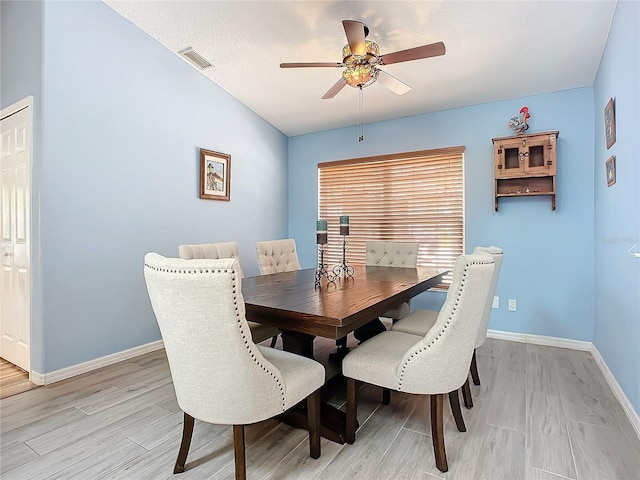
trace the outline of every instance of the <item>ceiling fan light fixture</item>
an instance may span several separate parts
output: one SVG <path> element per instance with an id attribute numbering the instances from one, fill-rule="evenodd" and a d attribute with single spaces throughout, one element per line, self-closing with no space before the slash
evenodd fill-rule
<path id="1" fill-rule="evenodd" d="M 342 22 L 348 42 L 342 49 L 342 63 L 320 62 L 290 63 L 281 63 L 280 68 L 331 67 L 344 68 L 341 78 L 320 98 L 324 99 L 331 99 L 347 85 L 360 89 L 360 94 L 362 98 L 362 88 L 367 86 L 379 80 L 382 85 L 397 95 L 403 95 L 412 88 L 377 66 L 381 66 L 444 55 L 446 51 L 443 41 L 381 55 L 379 46 L 376 42 L 366 39 L 370 29 L 362 22 L 354 20 L 343 20 Z"/>
<path id="2" fill-rule="evenodd" d="M 349 86 L 359 88 L 365 87 L 376 81 L 379 70 L 368 64 L 363 64 L 361 65 L 356 65 L 345 68 L 343 72 L 343 77 Z"/>
<path id="3" fill-rule="evenodd" d="M 363 88 L 380 79 L 380 83 L 395 94 L 402 95 L 408 92 L 412 88 L 385 71 L 379 69 L 378 66 L 404 62 L 437 56 L 445 54 L 445 47 L 443 42 L 439 42 L 390 53 L 381 56 L 379 47 L 377 43 L 366 38 L 369 33 L 369 28 L 360 21 L 350 20 L 343 20 L 342 22 L 348 42 L 342 49 L 342 62 L 335 64 L 324 62 L 290 63 L 281 63 L 280 68 L 323 67 L 344 67 L 341 78 L 320 98 L 324 100 L 333 98 L 347 85 L 359 89 L 359 126 L 360 130 L 359 141 L 363 141 Z"/>
<path id="4" fill-rule="evenodd" d="M 353 54 L 348 43 L 343 48 L 343 62 L 346 67 L 343 73 L 343 77 L 349 86 L 360 88 L 370 85 L 377 79 L 378 71 L 374 66 L 378 63 L 379 51 L 379 46 L 374 42 L 369 40 L 365 40 L 365 55 L 359 55 Z"/>

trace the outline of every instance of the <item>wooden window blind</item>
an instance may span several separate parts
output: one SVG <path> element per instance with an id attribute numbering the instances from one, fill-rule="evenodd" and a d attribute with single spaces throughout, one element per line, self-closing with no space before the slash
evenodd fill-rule
<path id="1" fill-rule="evenodd" d="M 340 264 L 342 260 L 342 237 L 339 233 L 339 216 L 349 215 L 350 233 L 347 237 L 347 263 L 365 263 L 365 241 L 372 240 L 418 242 L 420 246 L 417 265 L 451 269 L 455 260 L 464 250 L 464 203 L 463 160 L 464 146 L 442 149 L 420 151 L 322 163 L 318 164 L 319 217 L 328 221 L 329 242 L 325 247 L 324 260 L 330 265 Z M 450 284 L 450 278 L 445 278 L 444 285 Z"/>

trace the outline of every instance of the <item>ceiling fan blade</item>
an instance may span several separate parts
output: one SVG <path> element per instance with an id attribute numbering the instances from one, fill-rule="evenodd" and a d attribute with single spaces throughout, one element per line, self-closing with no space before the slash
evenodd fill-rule
<path id="1" fill-rule="evenodd" d="M 409 61 L 437 56 L 444 55 L 446 51 L 443 41 L 431 44 L 422 46 L 400 51 L 382 55 L 381 58 L 380 64 L 385 65 Z"/>
<path id="2" fill-rule="evenodd" d="M 351 49 L 352 54 L 361 56 L 366 54 L 365 35 L 365 28 L 366 28 L 362 22 L 350 20 L 343 20 L 342 22 L 350 49 Z"/>
<path id="3" fill-rule="evenodd" d="M 378 76 L 377 81 L 387 88 L 393 92 L 398 95 L 402 95 L 408 92 L 411 88 L 410 86 L 402 82 L 396 78 L 386 72 L 382 70 L 378 69 Z"/>
<path id="4" fill-rule="evenodd" d="M 347 83 L 343 76 L 320 98 L 325 99 L 330 99 L 334 97 L 343 87 L 347 85 Z"/>
<path id="5" fill-rule="evenodd" d="M 341 63 L 329 62 L 312 62 L 310 63 L 281 63 L 279 68 L 295 68 L 316 67 L 340 67 L 345 66 Z"/>

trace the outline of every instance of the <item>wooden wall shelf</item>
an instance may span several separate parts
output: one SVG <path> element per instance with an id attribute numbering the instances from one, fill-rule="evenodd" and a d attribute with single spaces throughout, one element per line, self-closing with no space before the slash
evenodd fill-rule
<path id="1" fill-rule="evenodd" d="M 502 197 L 551 196 L 551 208 L 555 211 L 556 179 L 556 140 L 559 134 L 557 131 L 493 138 L 494 149 L 495 210 L 498 211 L 498 199 Z"/>

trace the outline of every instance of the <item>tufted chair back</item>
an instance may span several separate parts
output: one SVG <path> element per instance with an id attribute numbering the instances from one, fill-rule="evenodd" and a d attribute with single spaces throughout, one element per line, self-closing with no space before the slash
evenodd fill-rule
<path id="1" fill-rule="evenodd" d="M 144 259 L 144 274 L 150 299 L 163 339 L 179 406 L 186 413 L 197 419 L 218 424 L 249 424 L 268 418 L 289 408 L 285 401 L 285 387 L 280 371 L 264 357 L 260 350 L 251 340 L 251 334 L 245 318 L 245 308 L 241 288 L 241 278 L 236 259 L 202 260 L 184 260 L 164 257 L 155 253 L 148 253 Z"/>
<path id="2" fill-rule="evenodd" d="M 373 241 L 366 241 L 366 251 L 365 264 L 375 266 L 385 266 L 411 268 L 415 268 L 417 264 L 417 260 L 419 247 L 419 243 L 399 242 Z"/>
<path id="3" fill-rule="evenodd" d="M 492 255 L 494 259 L 494 270 L 491 281 L 486 303 L 484 307 L 482 320 L 479 329 L 475 347 L 478 348 L 485 342 L 488 326 L 491 314 L 492 305 L 500 272 L 503 259 L 503 252 L 500 248 L 493 246 L 488 247 L 476 247 L 472 253 L 479 253 L 483 252 Z"/>
<path id="4" fill-rule="evenodd" d="M 420 341 L 408 349 L 397 368 L 398 390 L 413 393 L 428 394 L 456 391 L 467 380 L 469 368 L 478 332 L 483 316 L 484 308 L 491 282 L 494 269 L 494 258 L 486 252 L 459 256 L 454 265 L 452 283 L 448 291 L 445 302 L 439 313 L 435 324 Z"/>
<path id="5" fill-rule="evenodd" d="M 240 261 L 239 248 L 238 244 L 235 240 L 230 242 L 223 242 L 207 244 L 179 245 L 178 250 L 180 259 L 214 259 L 233 258 Z M 238 264 L 241 277 L 245 277 L 239 264 Z"/>
<path id="6" fill-rule="evenodd" d="M 235 240 L 230 242 L 224 242 L 208 244 L 180 245 L 178 249 L 180 258 L 188 260 L 197 259 L 216 259 L 231 258 L 239 260 L 239 246 Z M 275 346 L 280 331 L 275 327 L 260 323 L 248 321 L 249 326 L 252 334 L 252 338 L 255 343 L 260 343 L 271 338 L 271 347 Z M 245 277 L 244 276 L 239 262 L 237 266 L 241 278 Z"/>
<path id="7" fill-rule="evenodd" d="M 417 264 L 419 247 L 419 243 L 401 242 L 369 241 L 366 244 L 366 252 L 365 265 L 398 267 L 409 268 L 415 268 Z M 394 322 L 406 316 L 410 312 L 411 306 L 411 300 L 401 303 L 385 313 L 383 317 L 391 318 Z"/>
<path id="8" fill-rule="evenodd" d="M 297 254 L 295 241 L 292 239 L 283 239 L 285 240 L 264 241 L 256 243 L 256 251 L 259 268 L 262 275 L 283 272 L 292 271 L 301 269 Z"/>

